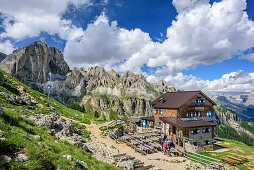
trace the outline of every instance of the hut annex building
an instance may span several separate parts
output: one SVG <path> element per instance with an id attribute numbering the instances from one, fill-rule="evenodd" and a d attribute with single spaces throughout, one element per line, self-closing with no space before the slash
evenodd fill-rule
<path id="1" fill-rule="evenodd" d="M 201 91 L 179 91 L 175 92 L 168 92 L 164 94 L 152 102 L 153 112 L 153 116 L 147 117 L 142 117 L 143 127 L 149 127 L 160 128 L 164 134 L 169 135 L 172 133 L 174 136 L 175 144 L 182 147 L 186 150 L 194 151 L 196 152 L 200 149 L 209 151 L 213 150 L 214 136 L 214 128 L 216 125 L 214 115 L 214 110 L 213 106 L 216 104 L 212 100 Z"/>

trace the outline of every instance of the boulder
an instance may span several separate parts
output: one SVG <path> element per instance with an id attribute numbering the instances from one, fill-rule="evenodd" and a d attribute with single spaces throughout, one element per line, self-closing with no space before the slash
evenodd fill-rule
<path id="1" fill-rule="evenodd" d="M 21 97 L 21 100 L 28 105 L 31 105 L 32 101 L 31 103 L 31 97 L 25 93 L 23 93 Z"/>
<path id="2" fill-rule="evenodd" d="M 0 168 L 6 164 L 11 161 L 11 157 L 10 157 L 6 155 L 1 155 L 0 158 Z"/>
<path id="3" fill-rule="evenodd" d="M 28 160 L 29 160 L 28 156 L 24 154 L 18 154 L 16 158 L 15 159 L 15 160 L 20 162 L 24 162 Z"/>

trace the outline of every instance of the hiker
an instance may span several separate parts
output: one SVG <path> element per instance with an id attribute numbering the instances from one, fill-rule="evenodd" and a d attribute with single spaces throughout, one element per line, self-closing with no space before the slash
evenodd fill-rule
<path id="1" fill-rule="evenodd" d="M 169 149 L 176 147 L 175 146 L 172 140 L 169 145 Z"/>
<path id="2" fill-rule="evenodd" d="M 166 151 L 168 144 L 168 140 L 166 139 L 163 144 L 163 151 L 164 155 L 166 155 Z"/>
<path id="3" fill-rule="evenodd" d="M 170 137 L 172 142 L 174 142 L 174 136 L 171 132 Z"/>
<path id="4" fill-rule="evenodd" d="M 133 132 L 130 128 L 129 133 L 129 134 L 133 134 Z"/>

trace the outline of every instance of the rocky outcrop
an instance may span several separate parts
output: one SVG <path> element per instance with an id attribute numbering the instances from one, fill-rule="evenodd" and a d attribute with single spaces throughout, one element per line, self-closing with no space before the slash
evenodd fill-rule
<path id="1" fill-rule="evenodd" d="M 48 47 L 45 41 L 39 40 L 27 46 L 14 51 L 3 60 L 0 64 L 0 68 L 18 78 L 24 80 L 30 80 L 36 82 L 46 82 L 48 74 L 50 72 L 57 77 L 64 77 L 70 71 L 69 67 L 65 61 L 63 55 L 60 50 L 54 47 Z"/>
<path id="2" fill-rule="evenodd" d="M 4 76 L 0 71 L 0 84 L 1 86 L 4 85 L 5 79 L 4 80 Z"/>
<path id="3" fill-rule="evenodd" d="M 49 128 L 49 129 L 48 133 L 55 136 L 59 139 L 62 140 L 66 140 L 73 144 L 75 143 L 82 144 L 83 146 L 83 141 L 82 137 L 75 133 L 75 130 L 73 122 L 69 121 L 64 121 L 57 112 L 52 113 L 54 114 L 46 115 L 42 114 L 26 115 L 22 115 L 23 117 L 31 120 L 34 121 L 37 126 L 45 126 Z"/>
<path id="4" fill-rule="evenodd" d="M 23 104 L 30 105 L 32 104 L 31 100 L 31 96 L 28 95 L 24 93 L 22 94 L 21 98 L 17 96 L 14 94 L 12 94 L 10 95 L 4 92 L 0 92 L 0 96 L 1 95 L 3 96 L 5 101 L 8 103 L 12 103 Z"/>
<path id="5" fill-rule="evenodd" d="M 240 117 L 235 113 L 226 109 L 221 108 L 219 107 L 215 107 L 215 111 L 216 117 L 218 124 L 220 124 L 225 125 L 234 123 L 238 121 L 240 121 Z"/>
<path id="6" fill-rule="evenodd" d="M 250 105 L 254 105 L 254 92 L 252 92 L 252 93 L 236 95 L 228 95 L 220 94 L 222 95 L 213 96 L 212 99 L 216 101 L 217 100 L 227 103 L 232 104 L 239 104 L 247 106 Z"/>

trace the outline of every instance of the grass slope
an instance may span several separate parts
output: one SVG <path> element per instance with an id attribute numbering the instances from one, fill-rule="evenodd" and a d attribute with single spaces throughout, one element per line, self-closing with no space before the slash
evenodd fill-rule
<path id="1" fill-rule="evenodd" d="M 228 154 L 229 155 L 233 156 L 232 153 L 235 153 L 239 155 L 245 156 L 247 157 L 249 161 L 241 165 L 237 165 L 236 167 L 242 170 L 247 170 L 248 168 L 249 167 L 254 168 L 254 148 L 253 146 L 249 146 L 241 142 L 240 142 L 233 140 L 222 138 L 217 138 L 215 139 L 219 142 L 216 143 L 217 148 L 221 148 L 217 150 L 212 152 L 204 152 L 203 154 L 214 158 L 219 159 L 222 157 L 226 158 Z"/>
<path id="2" fill-rule="evenodd" d="M 99 161 L 94 158 L 90 154 L 66 141 L 59 140 L 55 137 L 48 134 L 48 128 L 36 126 L 33 122 L 20 116 L 21 113 L 31 115 L 33 111 L 38 114 L 49 114 L 49 109 L 47 101 L 47 96 L 39 92 L 33 90 L 24 85 L 8 74 L 0 70 L 6 77 L 4 86 L 0 86 L 0 91 L 9 94 L 14 94 L 21 97 L 21 89 L 32 97 L 38 103 L 31 106 L 23 105 L 16 103 L 12 104 L 8 103 L 4 100 L 2 95 L 0 95 L 0 100 L 4 113 L 0 117 L 0 129 L 6 140 L 0 140 L 0 155 L 8 155 L 14 158 L 14 153 L 21 152 L 29 156 L 29 160 L 25 162 L 20 162 L 13 159 L 7 165 L 9 169 L 50 169 L 54 168 L 69 169 L 81 169 L 76 165 L 76 161 L 68 160 L 62 156 L 67 154 L 78 160 L 85 161 L 90 169 L 119 169 L 104 162 Z M 78 111 L 68 108 L 60 103 L 51 98 L 49 101 L 49 106 L 54 107 L 57 112 L 61 115 L 70 118 L 89 124 L 90 120 L 94 119 L 91 115 L 82 113 Z M 89 133 L 85 128 L 85 127 L 75 123 L 75 131 L 84 138 L 89 138 Z M 33 135 L 39 135 L 41 139 L 34 138 Z"/>

